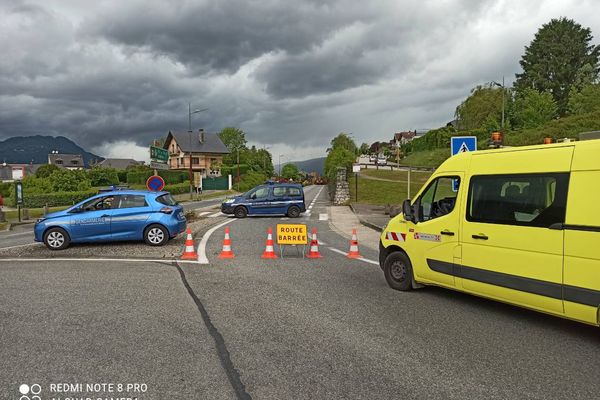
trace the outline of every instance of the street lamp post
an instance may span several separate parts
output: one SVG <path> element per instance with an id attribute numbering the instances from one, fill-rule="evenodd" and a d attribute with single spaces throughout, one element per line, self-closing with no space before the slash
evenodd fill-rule
<path id="1" fill-rule="evenodd" d="M 192 156 L 193 152 L 192 145 L 192 135 L 191 118 L 192 114 L 203 112 L 208 110 L 208 108 L 198 109 L 191 111 L 191 103 L 188 103 L 188 124 L 189 144 L 190 148 L 189 163 L 189 172 L 190 194 L 190 200 L 193 200 L 193 179 Z"/>

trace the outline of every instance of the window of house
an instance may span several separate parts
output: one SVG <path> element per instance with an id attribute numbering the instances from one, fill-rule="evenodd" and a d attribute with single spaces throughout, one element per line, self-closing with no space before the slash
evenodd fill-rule
<path id="1" fill-rule="evenodd" d="M 546 227 L 556 223 L 565 223 L 566 201 L 569 178 L 569 173 L 551 173 L 549 174 L 526 174 L 504 175 L 474 176 L 471 180 L 469 191 L 467 221 L 499 224 Z"/>
<path id="2" fill-rule="evenodd" d="M 60 165 L 64 164 L 63 163 L 63 160 L 61 159 L 56 159 L 55 162 L 55 164 Z"/>
<path id="3" fill-rule="evenodd" d="M 192 164 L 197 165 L 199 164 L 199 158 L 197 157 L 193 157 L 192 160 Z"/>

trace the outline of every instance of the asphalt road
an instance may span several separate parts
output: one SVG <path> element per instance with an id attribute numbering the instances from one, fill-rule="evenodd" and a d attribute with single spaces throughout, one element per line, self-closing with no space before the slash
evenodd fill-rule
<path id="1" fill-rule="evenodd" d="M 596 328 L 442 289 L 428 288 L 402 294 L 388 288 L 378 266 L 368 262 L 376 259 L 376 252 L 364 246 L 359 247 L 366 260 L 349 260 L 334 250 L 348 251 L 348 241 L 321 219 L 327 204 L 325 190 L 314 203 L 310 216 L 293 220 L 318 229 L 322 259 L 310 260 L 295 256 L 293 249 L 285 259 L 262 260 L 267 230 L 283 218 L 222 219 L 230 228 L 235 260 L 218 260 L 224 228 L 217 229 L 207 242 L 207 254 L 211 265 L 159 263 L 56 261 L 32 262 L 0 261 L 0 393 L 16 393 L 20 383 L 145 382 L 149 390 L 138 399 L 237 398 L 272 399 L 551 399 L 597 398 L 600 391 L 600 331 Z M 307 203 L 311 201 L 320 188 L 307 188 Z"/>

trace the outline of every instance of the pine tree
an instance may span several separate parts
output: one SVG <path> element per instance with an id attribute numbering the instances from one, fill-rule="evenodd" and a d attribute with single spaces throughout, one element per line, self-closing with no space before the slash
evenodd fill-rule
<path id="1" fill-rule="evenodd" d="M 525 52 L 520 62 L 524 72 L 516 75 L 517 79 L 515 85 L 518 93 L 528 88 L 536 90 L 541 93 L 546 92 L 551 93 L 558 107 L 559 116 L 565 115 L 568 108 L 569 93 L 578 82 L 582 80 L 582 74 L 589 75 L 584 81 L 588 81 L 597 77 L 600 71 L 599 60 L 600 46 L 591 44 L 592 39 L 591 30 L 583 27 L 570 19 L 562 18 L 553 19 L 539 29 L 530 45 L 525 48 Z"/>

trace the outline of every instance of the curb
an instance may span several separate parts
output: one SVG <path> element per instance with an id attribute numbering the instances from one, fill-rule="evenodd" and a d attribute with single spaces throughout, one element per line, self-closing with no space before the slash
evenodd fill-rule
<path id="1" fill-rule="evenodd" d="M 382 232 L 384 227 L 381 227 L 375 224 L 369 222 L 361 218 L 352 205 L 351 203 L 350 206 L 350 207 L 353 212 L 357 217 L 360 223 L 365 226 L 369 228 L 373 229 L 377 231 Z"/>

